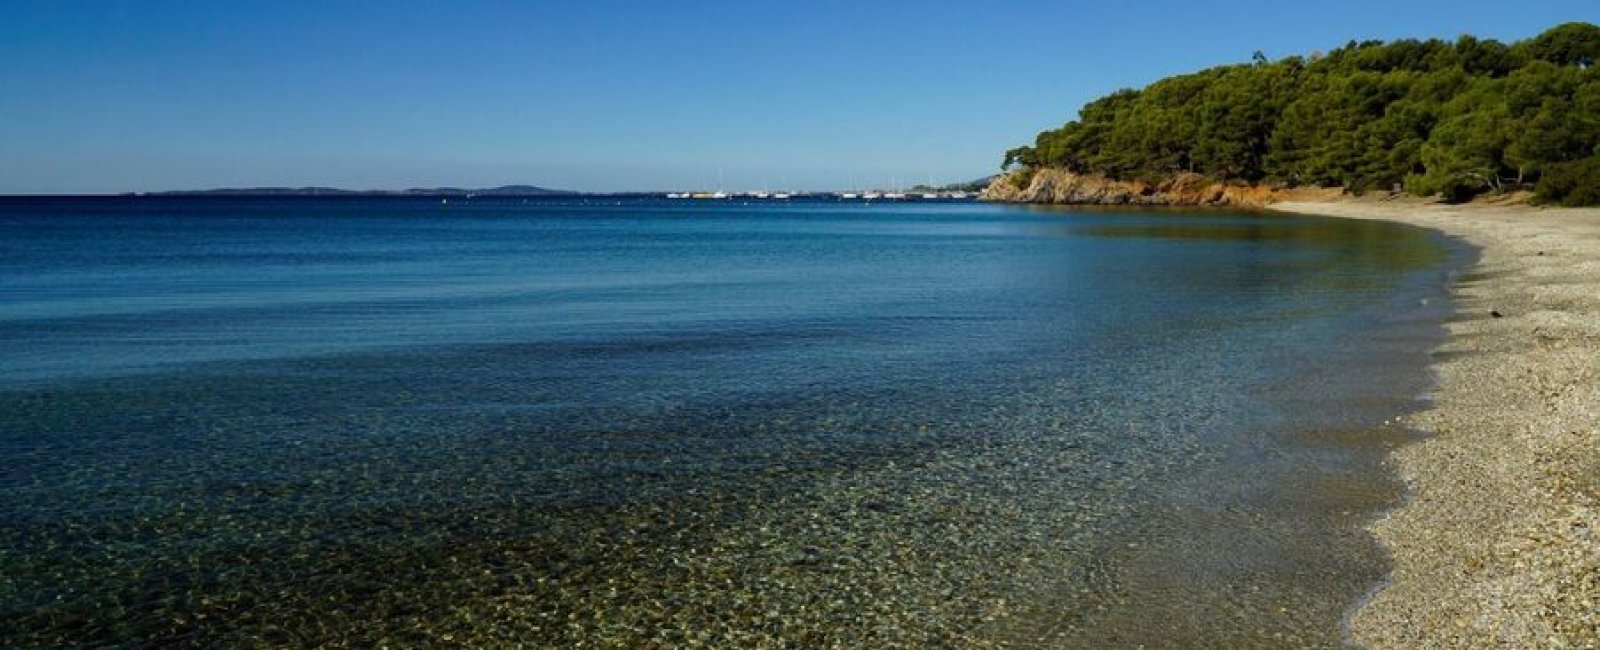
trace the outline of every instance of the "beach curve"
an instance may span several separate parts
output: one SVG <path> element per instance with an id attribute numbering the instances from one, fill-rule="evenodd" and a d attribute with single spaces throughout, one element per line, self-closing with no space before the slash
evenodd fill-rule
<path id="1" fill-rule="evenodd" d="M 1275 203 L 1274 210 L 1330 216 L 1389 220 L 1436 229 L 1481 249 L 1479 261 L 1454 287 L 1457 313 L 1447 325 L 1448 339 L 1435 355 L 1436 388 L 1429 408 L 1406 417 L 1407 424 L 1430 435 L 1397 451 L 1388 462 L 1410 488 L 1410 499 L 1370 527 L 1393 558 L 1392 581 L 1359 607 L 1350 620 L 1352 639 L 1370 648 L 1600 647 L 1600 209 L 1568 209 L 1486 203 L 1447 205 L 1420 199 L 1389 198 Z"/>

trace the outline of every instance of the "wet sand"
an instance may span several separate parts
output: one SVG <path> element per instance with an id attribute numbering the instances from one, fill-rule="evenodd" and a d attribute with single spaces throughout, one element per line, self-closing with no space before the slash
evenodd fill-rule
<path id="1" fill-rule="evenodd" d="M 1455 288 L 1457 314 L 1448 324 L 1449 339 L 1434 357 L 1438 383 L 1429 409 L 1406 417 L 1404 423 L 1428 434 L 1429 439 L 1402 447 L 1389 461 L 1411 490 L 1406 502 L 1370 527 L 1393 557 L 1392 581 L 1355 612 L 1350 623 L 1354 641 L 1372 648 L 1600 647 L 1600 209 L 1566 209 L 1494 204 L 1444 205 L 1416 199 L 1356 199 L 1343 201 L 1278 203 L 1273 209 L 1307 214 L 1390 220 L 1437 229 L 1482 249 L 1480 259 Z"/>

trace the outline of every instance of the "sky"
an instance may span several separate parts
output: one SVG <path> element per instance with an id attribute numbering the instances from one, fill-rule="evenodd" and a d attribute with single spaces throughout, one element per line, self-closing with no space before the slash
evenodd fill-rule
<path id="1" fill-rule="evenodd" d="M 1072 118 L 1080 105 L 1110 91 L 1213 65 L 1246 62 L 1257 49 L 1273 58 L 1332 49 L 1352 39 L 1477 36 L 1512 42 L 1574 19 L 1600 23 L 1598 0 L 1439 0 L 1046 2 L 922 0 L 916 2 L 500 1 L 0 0 L 0 194 L 103 193 L 222 187 L 321 185 L 356 189 L 523 184 L 584 191 L 724 189 L 823 190 L 966 181 L 994 173 L 1004 151 Z"/>

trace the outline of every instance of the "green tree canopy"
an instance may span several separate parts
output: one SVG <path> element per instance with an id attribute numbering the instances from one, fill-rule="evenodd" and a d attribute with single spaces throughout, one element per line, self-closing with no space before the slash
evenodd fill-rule
<path id="1" fill-rule="evenodd" d="M 1412 192 L 1464 199 L 1483 192 L 1534 187 L 1541 200 L 1590 204 L 1600 185 L 1600 66 L 1600 26 L 1570 22 L 1513 45 L 1464 35 L 1456 40 L 1353 41 L 1323 56 L 1291 57 L 1269 62 L 1258 50 L 1249 64 L 1222 66 L 1162 79 L 1140 90 L 1123 89 L 1084 105 L 1076 120 L 1039 134 L 1033 144 L 1006 151 L 1002 167 L 1054 167 L 1124 179 L 1160 179 L 1182 172 L 1196 172 L 1217 180 L 1340 186 L 1358 191 L 1401 186 Z"/>

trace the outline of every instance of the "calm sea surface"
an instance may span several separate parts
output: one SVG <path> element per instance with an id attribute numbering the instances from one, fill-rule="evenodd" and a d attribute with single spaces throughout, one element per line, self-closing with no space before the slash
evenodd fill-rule
<path id="1" fill-rule="evenodd" d="M 1386 573 L 1381 553 L 1359 528 L 1400 494 L 1378 464 L 1408 434 L 1383 424 L 1422 394 L 1450 274 L 1469 254 L 1429 232 L 1383 223 L 1219 212 L 1053 211 L 971 204 L 765 203 L 633 200 L 105 199 L 0 200 L 0 645 L 169 647 L 498 645 L 636 647 L 1337 646 L 1343 614 Z"/>

